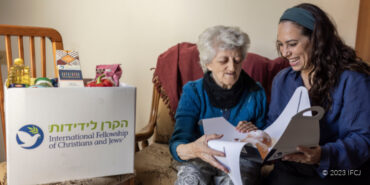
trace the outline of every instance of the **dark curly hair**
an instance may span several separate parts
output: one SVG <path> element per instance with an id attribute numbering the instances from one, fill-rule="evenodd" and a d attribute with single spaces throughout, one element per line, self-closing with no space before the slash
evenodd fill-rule
<path id="1" fill-rule="evenodd" d="M 310 41 L 309 54 L 309 62 L 307 67 L 313 69 L 309 74 L 308 80 L 311 86 L 309 93 L 312 105 L 320 105 L 327 111 L 331 108 L 333 101 L 331 94 L 334 89 L 338 84 L 341 73 L 345 70 L 349 70 L 356 71 L 361 73 L 370 74 L 370 67 L 357 56 L 355 50 L 345 44 L 339 36 L 336 28 L 325 12 L 315 5 L 307 3 L 296 5 L 295 7 L 304 9 L 310 12 L 315 19 L 314 29 L 310 30 L 294 22 L 297 25 L 302 28 L 302 34 L 308 37 Z M 281 54 L 278 48 L 279 53 Z"/>

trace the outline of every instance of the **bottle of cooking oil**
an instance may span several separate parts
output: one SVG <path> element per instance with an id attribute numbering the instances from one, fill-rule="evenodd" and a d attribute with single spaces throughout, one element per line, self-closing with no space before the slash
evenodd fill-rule
<path id="1" fill-rule="evenodd" d="M 24 65 L 24 62 L 22 58 L 16 58 L 14 61 L 13 67 L 12 65 L 8 74 L 8 79 L 9 87 L 26 87 L 30 85 L 30 78 L 29 67 Z"/>

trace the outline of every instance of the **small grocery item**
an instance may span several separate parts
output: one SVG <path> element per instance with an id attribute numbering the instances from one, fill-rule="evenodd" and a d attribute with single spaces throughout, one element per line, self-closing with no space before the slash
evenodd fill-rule
<path id="1" fill-rule="evenodd" d="M 58 78 L 54 78 L 50 79 L 53 85 L 53 87 L 58 87 Z"/>
<path id="2" fill-rule="evenodd" d="M 49 78 L 41 77 L 42 78 L 37 78 L 35 81 L 35 85 L 39 87 L 53 87 L 53 85 L 50 79 Z"/>
<path id="3" fill-rule="evenodd" d="M 109 65 L 97 65 L 96 68 L 96 79 L 103 74 L 105 75 L 105 78 L 111 78 L 114 84 L 114 86 L 119 86 L 119 80 L 122 74 L 122 71 L 120 67 L 120 64 L 113 64 Z"/>
<path id="4" fill-rule="evenodd" d="M 14 61 L 14 63 L 12 67 L 11 65 L 8 75 L 8 80 L 7 84 L 10 85 L 7 87 L 26 87 L 30 85 L 30 78 L 29 67 L 24 65 L 24 62 L 22 58 L 16 58 Z"/>
<path id="5" fill-rule="evenodd" d="M 106 79 L 105 74 L 103 74 L 97 78 L 97 80 L 92 81 L 88 82 L 86 86 L 89 87 L 110 87 L 114 86 L 114 82 L 110 79 L 112 78 L 107 78 Z"/>
<path id="6" fill-rule="evenodd" d="M 30 86 L 35 85 L 35 82 L 36 78 L 31 77 L 30 80 Z"/>
<path id="7" fill-rule="evenodd" d="M 59 83 L 59 87 L 84 87 L 83 80 L 80 63 L 78 51 L 64 50 L 56 50 L 56 58 L 58 71 Z"/>
<path id="8" fill-rule="evenodd" d="M 30 86 L 30 88 L 41 88 L 54 87 L 51 80 L 49 78 L 43 77 L 41 77 L 34 80 L 34 85 Z"/>
<path id="9" fill-rule="evenodd" d="M 24 84 L 11 84 L 7 87 L 12 88 L 19 88 L 28 87 Z"/>

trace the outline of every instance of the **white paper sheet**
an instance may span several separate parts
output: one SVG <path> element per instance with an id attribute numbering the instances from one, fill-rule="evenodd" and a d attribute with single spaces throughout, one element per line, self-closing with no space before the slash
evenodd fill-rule
<path id="1" fill-rule="evenodd" d="M 319 107 L 314 109 L 319 113 L 313 117 L 311 111 L 304 111 L 301 116 L 296 114 L 310 107 L 310 103 L 307 89 L 304 87 L 298 87 L 280 116 L 275 120 L 273 124 L 268 127 L 264 131 L 269 134 L 272 139 L 272 145 L 269 149 L 270 153 L 277 151 L 278 152 L 271 156 L 267 155 L 270 160 L 278 158 L 285 154 L 294 150 L 298 142 L 300 142 L 317 145 L 319 140 L 319 131 L 318 120 L 323 116 L 323 111 Z M 222 117 L 218 117 L 216 118 L 204 119 L 202 122 L 205 134 L 223 134 L 224 136 L 218 140 L 212 140 L 208 142 L 209 147 L 225 153 L 225 157 L 216 157 L 217 160 L 230 170 L 229 175 L 235 185 L 242 185 L 243 183 L 241 179 L 239 159 L 240 159 L 240 154 L 243 148 L 247 143 L 235 141 L 245 138 L 246 133 L 239 133 L 235 128 L 235 127 Z M 296 139 L 302 128 L 304 132 L 307 131 L 305 137 L 307 136 L 307 138 Z M 291 123 L 292 118 L 294 119 L 295 123 Z M 277 143 L 280 148 L 276 148 Z"/>
<path id="2" fill-rule="evenodd" d="M 277 119 L 267 128 L 264 131 L 269 134 L 272 139 L 272 145 L 274 145 L 284 132 L 283 132 L 286 128 L 290 122 L 291 118 L 299 112 L 310 107 L 310 102 L 308 92 L 306 88 L 302 86 L 297 88 L 288 103 L 283 111 Z M 312 116 L 311 112 L 306 112 L 308 113 L 304 115 L 306 116 Z"/>
<path id="3" fill-rule="evenodd" d="M 208 142 L 209 147 L 214 149 L 220 151 L 224 152 L 226 157 L 219 157 L 215 156 L 218 161 L 229 169 L 229 175 L 235 185 L 243 185 L 241 177 L 239 161 L 240 159 L 240 154 L 243 147 L 246 143 L 238 142 L 234 142 L 222 140 L 212 140 Z M 238 165 L 233 165 L 236 164 Z"/>

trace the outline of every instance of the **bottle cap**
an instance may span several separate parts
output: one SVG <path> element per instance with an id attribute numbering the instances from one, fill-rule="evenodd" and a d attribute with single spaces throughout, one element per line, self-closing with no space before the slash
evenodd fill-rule
<path id="1" fill-rule="evenodd" d="M 17 58 L 14 60 L 14 64 L 17 65 L 23 65 L 24 63 L 23 59 L 21 58 Z"/>

